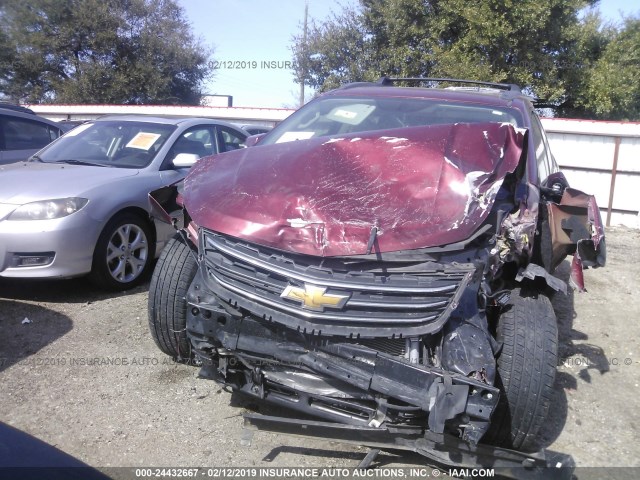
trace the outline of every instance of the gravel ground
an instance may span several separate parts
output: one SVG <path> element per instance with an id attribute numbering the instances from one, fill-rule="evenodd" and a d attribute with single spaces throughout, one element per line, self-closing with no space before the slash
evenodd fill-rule
<path id="1" fill-rule="evenodd" d="M 0 421 L 51 445 L 94 467 L 133 466 L 301 466 L 334 467 L 356 467 L 367 449 L 312 439 L 299 439 L 257 432 L 251 447 L 241 446 L 242 414 L 249 408 L 259 408 L 262 413 L 272 413 L 268 407 L 250 405 L 247 401 L 220 388 L 215 382 L 198 378 L 196 368 L 175 364 L 157 350 L 147 328 L 147 285 L 116 295 L 99 292 L 83 279 L 60 281 L 0 281 Z M 640 277 L 636 269 L 640 262 L 640 231 L 622 228 L 607 229 L 608 267 L 584 272 L 588 293 L 554 297 L 554 304 L 560 325 L 560 360 L 551 415 L 544 433 L 549 449 L 571 454 L 579 467 L 640 466 L 640 385 L 640 320 Z M 381 456 L 378 465 L 417 465 L 423 461 L 419 456 L 388 454 Z M 559 276 L 568 276 L 568 262 L 561 266 Z"/>

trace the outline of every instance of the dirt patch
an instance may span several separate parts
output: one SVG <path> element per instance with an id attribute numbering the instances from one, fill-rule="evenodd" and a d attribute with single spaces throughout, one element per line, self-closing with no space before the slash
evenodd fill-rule
<path id="1" fill-rule="evenodd" d="M 367 450 L 313 439 L 303 440 L 257 432 L 251 447 L 241 446 L 242 414 L 249 408 L 258 408 L 209 380 L 198 378 L 196 368 L 174 363 L 158 351 L 147 328 L 147 284 L 124 294 L 110 295 L 99 292 L 82 280 L 51 282 L 0 281 L 0 382 L 1 388 L 0 421 L 47 443 L 92 466 L 286 466 L 355 467 Z M 559 321 L 560 358 L 554 400 L 544 434 L 550 449 L 571 454 L 579 466 L 640 466 L 640 344 L 640 296 L 640 231 L 615 227 L 607 231 L 608 267 L 584 272 L 588 294 L 557 295 L 553 301 Z M 388 452 L 378 462 L 385 465 L 418 465 L 424 461 L 416 455 L 397 456 Z M 559 276 L 568 276 L 568 264 L 560 267 Z M 271 413 L 269 406 L 260 406 L 262 413 Z"/>

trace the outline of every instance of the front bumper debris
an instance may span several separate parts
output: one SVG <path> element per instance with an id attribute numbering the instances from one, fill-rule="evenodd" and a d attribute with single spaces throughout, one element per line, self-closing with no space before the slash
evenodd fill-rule
<path id="1" fill-rule="evenodd" d="M 264 431 L 281 434 L 306 437 L 317 437 L 325 440 L 384 449 L 413 451 L 431 460 L 440 468 L 465 469 L 489 468 L 494 469 L 496 477 L 524 480 L 542 479 L 547 480 L 568 480 L 572 478 L 576 463 L 570 455 L 544 450 L 534 453 L 525 453 L 484 444 L 472 445 L 450 435 L 433 433 L 428 431 L 423 435 L 404 434 L 391 427 L 387 428 L 378 428 L 268 416 L 257 414 L 244 414 L 243 444 L 249 446 L 254 431 Z M 372 462 L 374 455 L 367 455 L 359 467 L 366 468 Z"/>

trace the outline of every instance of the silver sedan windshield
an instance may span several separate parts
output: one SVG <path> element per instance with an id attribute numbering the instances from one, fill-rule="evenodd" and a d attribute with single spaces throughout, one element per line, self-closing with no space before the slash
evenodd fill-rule
<path id="1" fill-rule="evenodd" d="M 99 121 L 92 123 L 88 123 L 78 126 L 48 148 L 40 152 L 36 160 L 49 163 L 69 163 L 95 165 L 126 168 L 143 168 L 149 165 L 166 140 L 176 128 L 175 126 L 154 123 L 114 121 Z"/>

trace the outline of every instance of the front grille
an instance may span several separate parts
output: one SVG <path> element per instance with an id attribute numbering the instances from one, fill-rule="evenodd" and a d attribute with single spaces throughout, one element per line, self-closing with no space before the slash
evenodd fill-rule
<path id="1" fill-rule="evenodd" d="M 264 316 L 265 307 L 270 311 L 277 311 L 318 324 L 335 322 L 355 326 L 368 324 L 413 326 L 436 321 L 455 306 L 457 298 L 471 276 L 473 265 L 442 264 L 434 262 L 396 264 L 348 259 L 317 257 L 286 252 L 259 246 L 204 230 L 202 242 L 207 280 L 216 294 L 233 303 L 239 298 L 260 304 L 260 316 Z M 312 289 L 321 291 L 320 304 L 326 299 L 341 298 L 335 305 L 331 301 L 319 306 L 307 305 L 305 300 L 292 296 L 282 298 L 288 286 L 301 292 Z M 222 287 L 227 296 L 221 295 L 218 287 Z"/>
<path id="2" fill-rule="evenodd" d="M 338 342 L 353 345 L 358 345 L 396 357 L 405 357 L 406 349 L 406 338 L 355 338 L 353 339 L 343 339 Z M 332 337 L 319 337 L 307 336 L 306 340 L 312 348 L 321 348 L 336 344 L 336 340 Z"/>
<path id="3" fill-rule="evenodd" d="M 405 339 L 396 339 L 376 338 L 371 339 L 360 339 L 357 343 L 360 345 L 397 357 L 404 357 L 406 352 L 406 344 Z"/>

